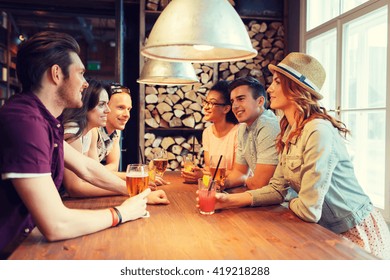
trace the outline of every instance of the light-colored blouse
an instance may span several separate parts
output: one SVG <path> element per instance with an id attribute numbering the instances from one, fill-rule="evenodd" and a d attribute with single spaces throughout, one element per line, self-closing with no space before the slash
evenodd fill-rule
<path id="1" fill-rule="evenodd" d="M 214 135 L 212 127 L 214 126 L 214 124 L 204 129 L 202 137 L 202 143 L 204 150 L 210 154 L 217 155 L 223 155 L 227 162 L 227 170 L 232 170 L 234 161 L 234 156 L 236 152 L 238 144 L 237 137 L 237 133 L 239 125 L 235 125 L 226 135 L 222 137 L 218 137 Z"/>
<path id="2" fill-rule="evenodd" d="M 90 148 L 92 137 L 92 133 L 93 132 L 89 131 L 85 135 L 81 137 L 82 147 L 82 154 L 86 155 L 88 152 Z M 64 134 L 72 134 L 76 135 L 79 130 L 79 128 L 77 124 L 73 122 L 69 123 L 64 125 Z"/>

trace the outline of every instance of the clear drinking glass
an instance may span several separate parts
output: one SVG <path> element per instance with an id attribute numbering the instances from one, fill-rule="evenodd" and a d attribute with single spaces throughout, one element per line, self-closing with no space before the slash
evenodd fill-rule
<path id="1" fill-rule="evenodd" d="M 218 184 L 222 183 L 221 182 L 226 176 L 227 162 L 224 156 L 222 156 L 220 163 L 217 170 L 216 169 L 218 164 L 219 158 L 220 160 L 221 155 L 211 155 L 210 160 L 210 171 L 212 178 L 214 178 L 217 183 Z M 217 174 L 216 173 L 214 177 L 214 173 L 217 171 Z"/>
<path id="2" fill-rule="evenodd" d="M 213 181 L 209 180 L 206 185 L 204 181 L 202 178 L 198 179 L 198 188 L 199 208 L 199 212 L 204 215 L 210 215 L 214 213 L 215 209 L 216 199 L 215 194 L 216 196 L 216 182 L 211 182 Z"/>
<path id="3" fill-rule="evenodd" d="M 184 159 L 184 170 L 187 172 L 193 172 L 194 170 L 195 165 L 194 162 L 194 158 L 192 154 L 189 154 L 185 155 L 183 159 Z"/>
<path id="4" fill-rule="evenodd" d="M 128 192 L 131 197 L 136 195 L 148 188 L 149 183 L 149 179 L 148 166 L 144 164 L 130 164 L 127 166 L 126 173 L 126 184 Z"/>
<path id="5" fill-rule="evenodd" d="M 149 182 L 154 183 L 155 183 L 156 167 L 155 168 L 153 160 L 151 160 L 148 165 Z"/>
<path id="6" fill-rule="evenodd" d="M 155 153 L 155 158 L 153 159 L 153 163 L 155 167 L 156 171 L 156 173 L 162 177 L 163 177 L 168 165 L 168 159 L 166 150 L 162 149 L 161 150 L 161 151 Z"/>

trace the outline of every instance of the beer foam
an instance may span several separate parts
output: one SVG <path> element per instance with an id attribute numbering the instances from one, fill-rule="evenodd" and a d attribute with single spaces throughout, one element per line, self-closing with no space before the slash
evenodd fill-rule
<path id="1" fill-rule="evenodd" d="M 134 171 L 130 171 L 132 172 L 126 174 L 126 177 L 135 178 L 144 178 L 149 176 L 147 172 Z"/>

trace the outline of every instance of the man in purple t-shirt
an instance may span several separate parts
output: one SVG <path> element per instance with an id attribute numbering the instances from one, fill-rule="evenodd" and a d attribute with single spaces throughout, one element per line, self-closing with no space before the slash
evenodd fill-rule
<path id="1" fill-rule="evenodd" d="M 122 204 L 116 207 L 92 211 L 65 208 L 58 191 L 63 175 L 64 165 L 83 179 L 99 187 L 127 195 L 126 185 L 124 181 L 107 170 L 98 162 L 79 153 L 63 141 L 63 127 L 58 119 L 64 108 L 73 108 L 82 106 L 81 98 L 83 90 L 89 85 L 84 78 L 85 68 L 79 56 L 79 47 L 76 41 L 67 34 L 52 32 L 42 32 L 35 35 L 21 45 L 17 55 L 17 74 L 23 88 L 23 93 L 13 96 L 0 110 L 0 259 L 6 258 L 32 229 L 36 225 L 45 237 L 50 241 L 71 238 L 99 231 L 121 223 L 140 218 L 146 214 L 146 196 L 150 193 L 149 189 L 137 196 L 128 199 Z M 165 193 L 157 193 L 162 201 L 166 199 Z"/>

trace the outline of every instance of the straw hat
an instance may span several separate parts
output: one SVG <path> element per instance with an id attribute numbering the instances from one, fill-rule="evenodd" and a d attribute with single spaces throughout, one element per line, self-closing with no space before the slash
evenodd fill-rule
<path id="1" fill-rule="evenodd" d="M 326 75 L 325 70 L 318 60 L 311 56 L 303 53 L 293 52 L 285 57 L 277 66 L 270 63 L 268 67 L 272 74 L 276 71 L 286 76 L 304 88 L 312 94 L 318 99 L 322 99 L 324 97 L 319 93 L 324 83 Z"/>

